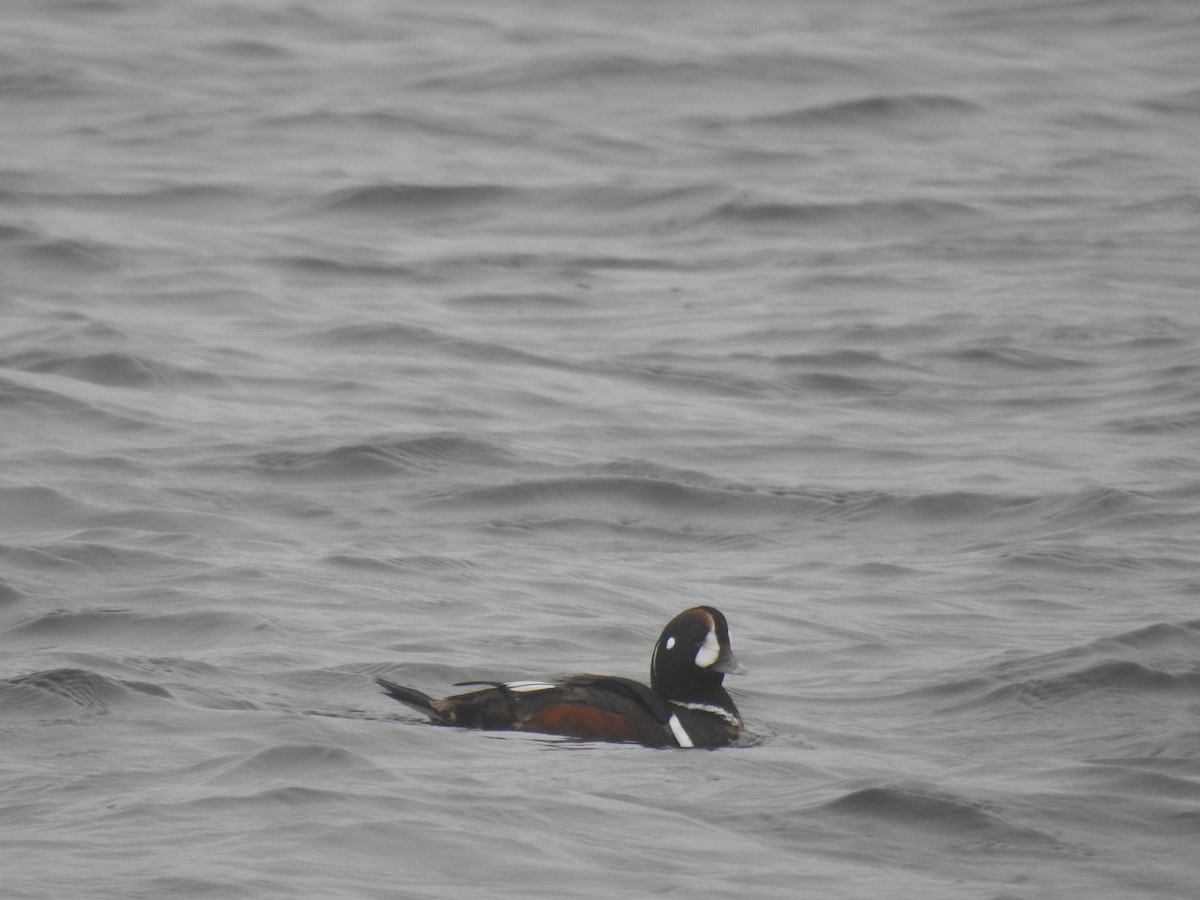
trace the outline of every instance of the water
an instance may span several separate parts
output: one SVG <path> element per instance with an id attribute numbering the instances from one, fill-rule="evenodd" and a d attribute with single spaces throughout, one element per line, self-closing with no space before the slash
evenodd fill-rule
<path id="1" fill-rule="evenodd" d="M 154 3 L 9 2 L 0 39 L 0 312 L 0 848 L 6 897 L 781 897 L 1192 898 L 1200 871 L 1200 553 L 1198 521 L 1200 154 L 1200 14 L 1187 2 L 647 3 Z M 729 681 L 750 733 L 735 749 L 688 753 L 435 729 L 379 694 L 376 673 L 435 693 L 465 679 L 537 677 L 582 670 L 645 678 L 652 639 L 675 612 L 702 601 L 724 610 L 748 677 Z"/>

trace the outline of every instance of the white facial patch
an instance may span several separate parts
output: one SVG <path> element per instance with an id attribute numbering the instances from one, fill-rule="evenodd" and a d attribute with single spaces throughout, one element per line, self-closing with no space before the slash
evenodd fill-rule
<path id="1" fill-rule="evenodd" d="M 533 681 L 515 681 L 504 684 L 509 691 L 522 693 L 527 692 L 533 692 L 552 689 L 557 686 L 552 683 Z"/>
<path id="2" fill-rule="evenodd" d="M 683 748 L 693 748 L 694 745 L 690 737 L 678 719 L 676 715 L 672 714 L 668 720 L 668 724 L 680 747 Z"/>
<path id="3" fill-rule="evenodd" d="M 701 668 L 707 668 L 716 663 L 720 655 L 720 645 L 715 630 L 710 629 L 707 634 L 703 643 L 699 648 L 695 657 L 695 664 Z"/>
<path id="4" fill-rule="evenodd" d="M 675 646 L 676 642 L 675 638 L 673 636 L 669 636 L 666 641 L 664 645 L 666 650 L 671 650 Z"/>

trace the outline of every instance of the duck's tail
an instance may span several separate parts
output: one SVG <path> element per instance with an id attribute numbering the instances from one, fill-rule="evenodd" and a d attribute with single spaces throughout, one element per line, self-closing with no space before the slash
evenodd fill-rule
<path id="1" fill-rule="evenodd" d="M 391 698 L 427 716 L 433 721 L 439 724 L 450 724 L 443 712 L 438 708 L 437 701 L 422 692 L 396 683 L 381 677 L 376 677 L 375 681 L 384 691 Z"/>

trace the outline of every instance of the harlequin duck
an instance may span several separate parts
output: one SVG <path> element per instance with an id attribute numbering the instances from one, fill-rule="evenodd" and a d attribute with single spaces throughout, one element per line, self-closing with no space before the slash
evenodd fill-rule
<path id="1" fill-rule="evenodd" d="M 382 678 L 375 679 L 390 697 L 428 716 L 435 724 L 492 730 L 508 730 L 561 735 L 591 741 L 635 742 L 650 747 L 715 748 L 729 744 L 738 737 L 743 725 L 737 708 L 722 685 L 724 673 L 744 674 L 731 651 L 727 622 L 722 612 L 706 605 L 686 610 L 667 623 L 652 653 L 650 687 L 628 678 L 580 674 L 556 681 L 460 682 L 456 686 L 487 685 L 484 689 L 437 699 Z"/>

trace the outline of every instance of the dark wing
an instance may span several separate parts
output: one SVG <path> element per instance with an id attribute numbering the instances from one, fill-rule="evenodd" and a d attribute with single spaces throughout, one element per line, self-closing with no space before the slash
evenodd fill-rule
<path id="1" fill-rule="evenodd" d="M 654 747 L 673 746 L 674 740 L 666 723 L 672 713 L 666 703 L 642 684 L 623 678 L 580 675 L 558 681 L 554 688 L 514 695 L 515 730 L 563 735 L 584 740 L 632 742 Z"/>
<path id="2" fill-rule="evenodd" d="M 599 691 L 611 696 L 615 702 L 622 704 L 632 702 L 647 713 L 656 721 L 665 725 L 673 713 L 669 703 L 645 685 L 632 679 L 613 676 L 578 675 L 564 679 L 559 683 L 567 693 L 573 689 L 591 696 L 593 691 Z"/>
<path id="3" fill-rule="evenodd" d="M 669 703 L 641 682 L 621 677 L 580 674 L 548 682 L 520 681 L 513 682 L 471 681 L 455 683 L 455 687 L 479 686 L 498 691 L 517 702 L 550 701 L 557 703 L 571 703 L 592 705 L 604 709 L 628 709 L 629 703 L 664 725 L 673 713 Z M 451 696 L 449 700 L 471 699 L 492 693 L 490 689 Z"/>

